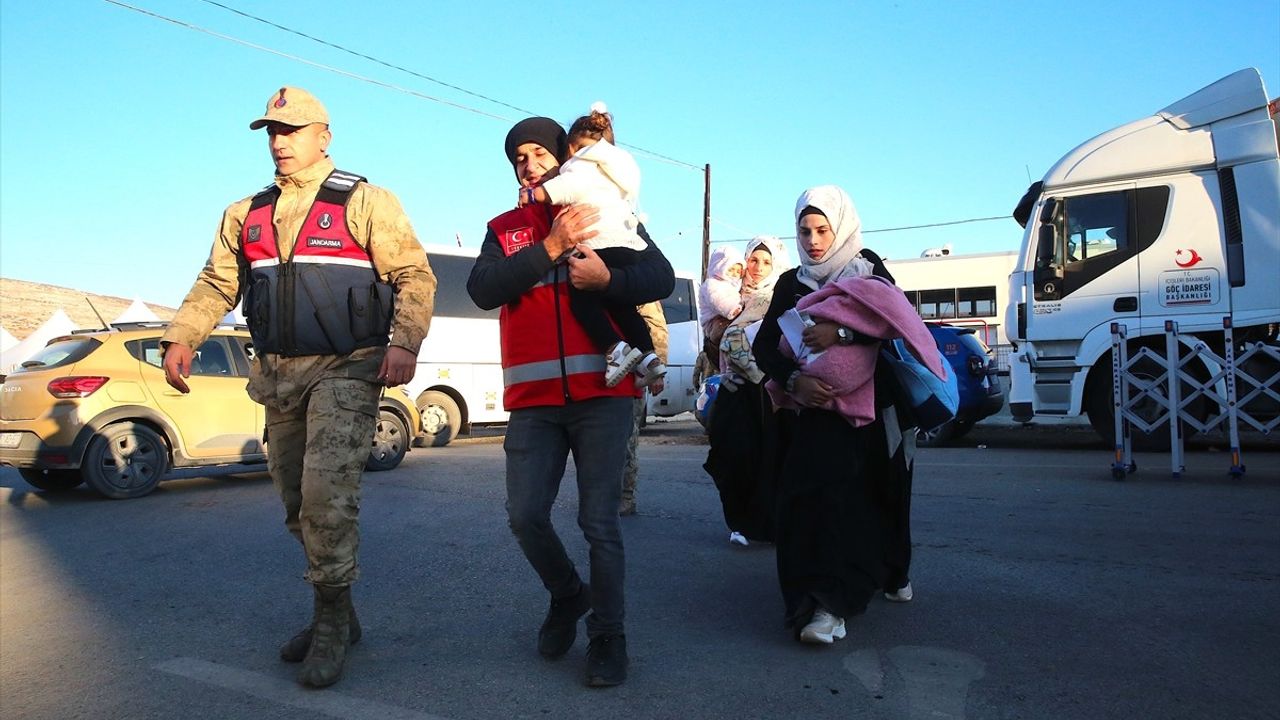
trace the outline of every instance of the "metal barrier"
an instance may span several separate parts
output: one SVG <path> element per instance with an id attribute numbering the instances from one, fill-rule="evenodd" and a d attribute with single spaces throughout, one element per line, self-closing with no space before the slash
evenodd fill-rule
<path id="1" fill-rule="evenodd" d="M 1115 416 L 1115 454 L 1111 473 L 1118 481 L 1138 469 L 1132 455 L 1131 431 L 1134 426 L 1148 434 L 1165 422 L 1169 424 L 1172 476 L 1178 479 L 1184 469 L 1183 424 L 1201 432 L 1225 426 L 1231 447 L 1230 476 L 1239 478 L 1245 471 L 1240 449 L 1239 434 L 1241 421 L 1266 435 L 1280 425 L 1280 412 L 1269 419 L 1259 418 L 1247 410 L 1255 400 L 1269 399 L 1280 406 L 1280 347 L 1262 342 L 1249 343 L 1238 356 L 1230 317 L 1223 318 L 1223 356 L 1216 354 L 1202 338 L 1193 335 L 1180 338 L 1176 321 L 1165 321 L 1165 355 L 1147 346 L 1140 347 L 1130 356 L 1126 325 L 1111 323 L 1112 349 L 1113 404 Z M 1278 369 L 1266 378 L 1249 375 L 1250 361 L 1259 355 L 1269 357 Z M 1203 419 L 1190 410 L 1201 397 L 1215 408 Z M 1157 375 L 1136 373 L 1134 368 L 1145 361 L 1160 369 Z M 1188 369 L 1196 361 L 1209 370 L 1208 377 L 1199 377 Z M 1263 362 L 1252 364 L 1265 370 L 1267 364 Z M 1240 387 L 1247 388 L 1241 397 L 1237 395 Z M 1186 342 L 1186 351 L 1180 352 L 1181 342 Z"/>

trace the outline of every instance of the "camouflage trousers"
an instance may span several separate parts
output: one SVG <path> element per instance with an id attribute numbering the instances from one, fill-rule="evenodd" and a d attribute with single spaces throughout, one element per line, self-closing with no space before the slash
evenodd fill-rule
<path id="1" fill-rule="evenodd" d="M 320 585 L 349 585 L 358 578 L 358 567 L 360 479 L 369 454 L 381 388 L 365 380 L 346 378 L 325 378 L 312 387 L 307 398 L 289 413 L 266 407 L 269 471 L 285 507 L 285 526 L 302 544 L 307 560 L 306 581 Z"/>
<path id="2" fill-rule="evenodd" d="M 624 503 L 633 503 L 634 499 L 639 468 L 637 453 L 640 424 L 646 412 L 646 399 L 642 397 L 634 400 L 632 429 L 627 443 L 623 479 L 623 492 L 622 497 Z"/>

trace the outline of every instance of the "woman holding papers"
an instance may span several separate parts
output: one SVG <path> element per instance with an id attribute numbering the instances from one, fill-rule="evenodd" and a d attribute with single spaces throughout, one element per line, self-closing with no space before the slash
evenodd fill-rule
<path id="1" fill-rule="evenodd" d="M 768 376 L 769 391 L 789 419 L 788 439 L 778 479 L 776 536 L 778 577 L 786 608 L 786 622 L 802 642 L 828 644 L 845 636 L 845 619 L 863 612 L 876 591 L 909 596 L 907 577 L 910 548 L 908 517 L 914 433 L 906 432 L 894 403 L 898 388 L 888 368 L 874 362 L 879 338 L 914 335 L 923 325 L 876 254 L 862 247 L 859 217 L 847 193 L 834 185 L 809 188 L 799 199 L 795 210 L 800 267 L 779 276 L 772 301 L 753 346 L 758 364 Z M 845 363 L 838 379 L 820 379 L 814 369 L 835 362 Z M 836 303 L 853 295 L 859 304 L 843 305 L 846 315 L 824 313 L 829 302 Z"/>

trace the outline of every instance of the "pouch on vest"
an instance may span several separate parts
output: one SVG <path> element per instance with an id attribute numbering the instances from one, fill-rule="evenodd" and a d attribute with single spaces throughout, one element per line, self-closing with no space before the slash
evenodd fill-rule
<path id="1" fill-rule="evenodd" d="M 340 355 L 347 355 L 356 349 L 357 342 L 344 321 L 345 317 L 332 301 L 332 295 L 322 273 L 299 272 L 298 281 L 306 293 L 312 305 L 314 318 L 335 354 Z M 318 282 L 326 286 L 317 292 L 312 286 L 312 282 Z"/>
<path id="2" fill-rule="evenodd" d="M 263 277 L 253 282 L 245 292 L 243 307 L 247 310 L 246 323 L 249 327 L 251 335 L 258 346 L 265 346 L 270 326 L 270 299 L 265 295 L 270 292 L 271 282 Z"/>
<path id="3" fill-rule="evenodd" d="M 932 347 L 931 351 L 937 353 L 946 378 L 939 378 L 910 351 L 902 339 L 894 339 L 883 344 L 880 355 L 888 364 L 894 373 L 903 394 L 903 402 L 915 426 L 926 432 L 937 428 L 954 418 L 958 407 L 958 383 L 954 370 L 936 347 Z"/>
<path id="4" fill-rule="evenodd" d="M 348 302 L 350 327 L 355 340 L 359 342 L 372 337 L 381 336 L 387 333 L 393 308 L 393 295 L 386 286 L 374 282 L 366 288 L 350 288 Z"/>

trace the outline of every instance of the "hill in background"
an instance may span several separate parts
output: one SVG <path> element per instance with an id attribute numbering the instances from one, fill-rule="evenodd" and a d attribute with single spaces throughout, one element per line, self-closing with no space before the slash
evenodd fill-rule
<path id="1" fill-rule="evenodd" d="M 88 302 L 93 304 L 108 323 L 132 304 L 133 299 L 94 294 L 69 288 L 0 277 L 0 325 L 18 339 L 23 339 L 44 322 L 60 307 L 80 328 L 95 328 L 103 326 Z M 148 303 L 147 307 L 163 320 L 172 319 L 176 312 L 174 308 Z"/>

